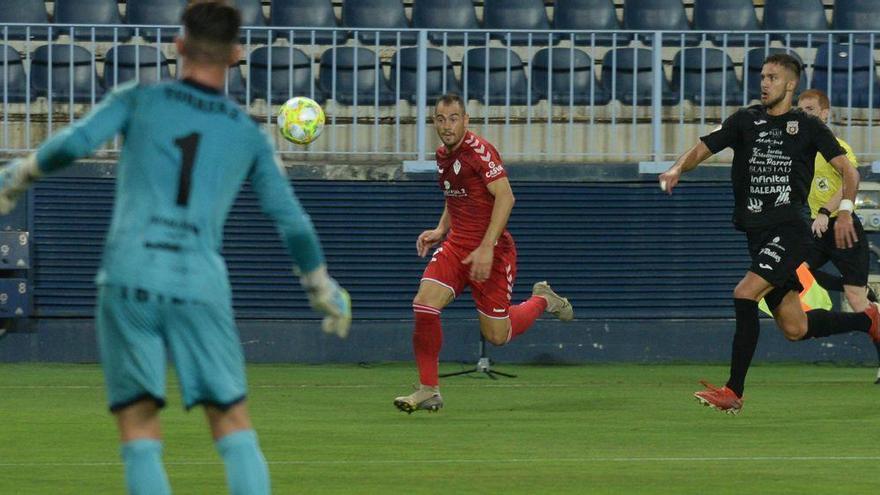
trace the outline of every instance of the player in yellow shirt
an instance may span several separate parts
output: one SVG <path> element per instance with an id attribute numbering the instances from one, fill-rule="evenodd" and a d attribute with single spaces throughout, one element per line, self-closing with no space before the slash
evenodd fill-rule
<path id="1" fill-rule="evenodd" d="M 814 247 L 806 262 L 810 267 L 811 272 L 819 284 L 828 290 L 842 291 L 854 312 L 860 312 L 867 308 L 870 300 L 877 301 L 875 295 L 867 286 L 870 259 L 867 238 L 857 216 L 853 215 L 853 222 L 859 238 L 852 248 L 842 249 L 836 247 L 833 235 L 825 235 L 828 231 L 832 232 L 841 198 L 842 177 L 838 171 L 826 161 L 821 154 L 816 154 L 815 171 L 808 199 L 815 243 Z M 798 99 L 798 106 L 807 113 L 818 117 L 827 123 L 830 115 L 830 101 L 826 94 L 819 90 L 810 89 L 803 92 Z M 848 143 L 838 137 L 837 139 L 853 167 L 858 167 L 858 161 Z M 830 260 L 843 276 L 836 276 L 818 269 Z M 880 343 L 876 343 L 878 358 L 880 360 Z M 880 383 L 880 371 L 878 371 L 878 383 Z"/>

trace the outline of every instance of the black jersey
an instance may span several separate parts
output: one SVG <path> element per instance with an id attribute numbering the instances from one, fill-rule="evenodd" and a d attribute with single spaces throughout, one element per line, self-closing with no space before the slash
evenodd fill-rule
<path id="1" fill-rule="evenodd" d="M 830 130 L 820 119 L 795 108 L 780 116 L 769 116 L 762 104 L 741 109 L 726 119 L 719 128 L 700 138 L 713 154 L 731 146 L 734 152 L 731 170 L 731 178 L 735 199 L 733 223 L 740 230 L 756 230 L 791 221 L 797 221 L 808 195 L 813 176 L 816 152 L 820 152 L 828 161 L 845 153 Z"/>

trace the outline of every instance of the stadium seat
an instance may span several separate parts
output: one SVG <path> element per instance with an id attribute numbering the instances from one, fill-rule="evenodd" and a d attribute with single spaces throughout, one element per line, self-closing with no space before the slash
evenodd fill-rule
<path id="1" fill-rule="evenodd" d="M 674 56 L 671 87 L 674 92 L 678 93 L 679 97 L 690 101 L 698 105 L 739 105 L 743 103 L 743 89 L 735 74 L 733 61 L 723 50 L 716 48 L 704 48 L 694 47 L 681 50 Z"/>
<path id="2" fill-rule="evenodd" d="M 843 44 L 835 43 L 831 45 L 825 44 L 819 46 L 816 52 L 811 88 L 819 89 L 825 92 L 831 101 L 832 106 L 851 106 L 861 108 L 871 107 L 878 108 L 880 101 L 880 87 L 877 80 L 873 51 L 869 44 Z"/>
<path id="3" fill-rule="evenodd" d="M 105 85 L 108 89 L 131 80 L 137 80 L 143 83 L 152 83 L 171 78 L 169 63 L 163 54 L 152 45 L 121 45 L 110 49 L 106 54 L 105 58 L 103 74 Z"/>
<path id="4" fill-rule="evenodd" d="M 620 30 L 621 26 L 617 16 L 613 0 L 557 0 L 554 9 L 553 28 L 562 31 L 595 30 Z M 632 34 L 597 33 L 593 34 L 576 33 L 573 35 L 575 44 L 582 45 L 615 46 L 620 47 L 628 45 L 632 39 Z M 561 41 L 570 40 L 570 35 L 560 35 Z"/>
<path id="5" fill-rule="evenodd" d="M 116 31 L 116 40 L 122 42 L 129 40 L 132 35 L 132 29 L 123 25 L 116 0 L 55 0 L 54 19 L 55 24 L 103 24 L 118 25 L 115 29 L 111 27 L 98 27 L 90 28 L 78 27 L 74 29 L 74 40 L 91 40 L 93 30 L 95 41 L 114 41 L 114 31 Z M 70 27 L 58 27 L 62 34 L 70 34 Z"/>
<path id="6" fill-rule="evenodd" d="M 429 40 L 436 45 L 468 45 L 482 45 L 486 43 L 485 33 L 477 32 L 458 32 L 454 30 L 480 30 L 472 0 L 415 0 L 412 12 L 412 19 L 414 28 L 437 29 L 443 30 L 428 33 Z"/>
<path id="7" fill-rule="evenodd" d="M 377 28 L 408 29 L 410 27 L 405 14 L 402 0 L 343 0 L 342 13 L 343 26 L 362 29 Z M 358 31 L 358 37 L 363 44 L 374 45 L 377 41 L 378 34 L 378 44 L 387 45 L 398 45 L 398 32 L 380 32 L 366 30 L 368 31 Z M 417 41 L 417 32 L 399 32 L 399 45 L 414 45 Z"/>
<path id="8" fill-rule="evenodd" d="M 880 45 L 880 0 L 835 0 L 832 18 L 832 30 L 848 30 L 853 31 L 857 30 L 874 32 L 874 45 L 876 49 Z M 869 34 L 854 34 L 851 42 L 860 43 L 871 43 Z M 839 39 L 843 42 L 849 41 L 849 35 L 841 35 Z"/>
<path id="9" fill-rule="evenodd" d="M 611 97 L 628 105 L 652 105 L 654 81 L 652 66 L 652 50 L 643 48 L 619 48 L 610 50 L 605 54 L 602 64 L 602 84 Z M 678 103 L 678 94 L 672 91 L 664 75 L 661 84 L 662 105 L 674 105 Z"/>
<path id="10" fill-rule="evenodd" d="M 531 70 L 530 80 L 534 91 L 540 98 L 550 100 L 553 104 L 568 105 L 603 105 L 609 102 L 608 94 L 597 82 L 593 70 L 593 62 L 588 54 L 579 49 L 573 48 L 545 48 L 538 51 L 534 56 L 530 64 Z"/>
<path id="11" fill-rule="evenodd" d="M 747 88 L 748 100 L 760 100 L 760 91 L 761 71 L 763 66 L 763 62 L 767 56 L 776 53 L 789 53 L 804 64 L 801 58 L 795 50 L 777 47 L 768 48 L 753 48 L 746 53 L 743 74 L 743 85 Z M 800 81 L 794 95 L 796 96 L 804 90 L 808 88 L 807 81 L 806 72 L 802 70 Z"/>
<path id="12" fill-rule="evenodd" d="M 42 24 L 48 23 L 48 14 L 44 0 L 0 0 L 0 23 L 19 23 Z M 30 39 L 46 41 L 48 34 L 48 28 L 41 27 L 10 26 L 5 28 L 0 28 L 0 41 L 6 39 L 8 34 L 8 40 L 24 40 L 29 33 Z M 58 37 L 57 29 L 52 29 L 52 40 Z"/>
<path id="13" fill-rule="evenodd" d="M 246 85 L 242 75 L 240 64 L 236 64 L 229 67 L 227 71 L 227 76 L 224 85 L 224 93 L 230 98 L 242 103 L 246 101 Z"/>
<path id="14" fill-rule="evenodd" d="M 299 44 L 338 45 L 345 44 L 350 34 L 344 31 L 314 30 L 310 28 L 338 28 L 339 26 L 333 7 L 332 0 L 272 0 L 270 11 L 270 25 L 274 28 L 293 28 L 293 43 Z M 276 34 L 278 38 L 290 39 L 291 29 L 278 29 Z"/>
<path id="15" fill-rule="evenodd" d="M 695 30 L 702 31 L 759 31 L 759 25 L 754 6 L 753 0 L 703 0 L 694 3 L 693 17 Z M 726 37 L 720 34 L 713 34 L 708 36 L 715 46 L 744 46 L 746 42 L 746 36 L 742 34 L 727 34 Z M 763 46 L 769 44 L 767 39 L 758 33 L 750 33 L 748 37 L 748 46 Z"/>
<path id="16" fill-rule="evenodd" d="M 550 26 L 543 0 L 484 0 L 483 13 L 483 27 L 488 30 L 549 30 Z M 502 32 L 504 33 L 492 33 L 491 37 L 500 41 L 506 45 L 533 45 L 546 46 L 549 40 L 559 41 L 549 33 Z"/>
<path id="17" fill-rule="evenodd" d="M 126 23 L 134 25 L 157 25 L 166 26 L 160 30 L 156 28 L 139 28 L 137 33 L 147 41 L 156 42 L 157 36 L 164 42 L 171 42 L 179 33 L 180 18 L 188 0 L 128 0 L 126 4 Z"/>
<path id="18" fill-rule="evenodd" d="M 0 45 L 0 102 L 19 103 L 28 101 L 35 96 L 34 91 L 27 92 L 28 81 L 23 65 L 20 53 L 10 46 L 4 45 Z"/>
<path id="19" fill-rule="evenodd" d="M 822 0 L 764 0 L 763 29 L 768 30 L 793 31 L 825 31 L 829 29 L 823 6 Z M 790 46 L 806 46 L 809 40 L 813 46 L 828 40 L 820 34 L 813 34 L 810 40 L 810 33 L 791 33 L 779 34 L 772 35 L 773 39 L 780 40 L 783 44 L 790 43 Z"/>
<path id="20" fill-rule="evenodd" d="M 267 22 L 263 12 L 261 0 L 234 0 L 233 3 L 240 11 L 242 19 L 242 29 L 240 38 L 242 43 L 246 43 L 248 39 L 247 33 L 250 34 L 249 38 L 251 44 L 264 43 L 268 40 L 268 31 L 261 29 L 248 30 L 247 28 L 252 27 L 263 28 L 267 26 Z"/>
<path id="21" fill-rule="evenodd" d="M 256 98 L 265 100 L 273 104 L 280 104 L 294 96 L 307 96 L 319 102 L 323 102 L 323 95 L 313 78 L 312 61 L 304 52 L 291 46 L 274 46 L 270 47 L 259 47 L 251 52 L 249 66 L 250 94 L 252 99 Z"/>
<path id="22" fill-rule="evenodd" d="M 453 72 L 453 65 L 447 55 L 440 49 L 428 48 L 426 52 L 426 102 L 432 106 L 440 95 L 451 92 L 461 94 L 461 87 Z M 400 98 L 409 100 L 412 104 L 417 104 L 417 95 L 418 79 L 417 75 L 418 57 L 418 49 L 414 47 L 400 49 L 392 59 L 390 85 L 392 90 L 396 89 L 398 73 L 399 69 L 399 76 Z"/>
<path id="23" fill-rule="evenodd" d="M 623 25 L 626 30 L 649 30 L 690 31 L 691 28 L 687 18 L 682 0 L 624 0 L 624 16 Z M 701 35 L 690 33 L 683 34 L 667 33 L 663 37 L 663 46 L 680 46 L 683 38 L 685 47 L 699 44 L 702 39 Z M 651 34 L 640 34 L 636 36 L 644 43 L 650 45 L 653 39 Z"/>
<path id="24" fill-rule="evenodd" d="M 474 48 L 465 52 L 462 64 L 464 73 L 462 77 L 464 86 L 464 94 L 470 99 L 491 105 L 516 105 L 535 104 L 541 99 L 534 92 L 530 93 L 522 61 L 518 54 L 514 51 L 506 48 L 496 48 Z"/>
<path id="25" fill-rule="evenodd" d="M 326 49 L 320 59 L 320 68 L 319 81 L 321 87 L 328 97 L 342 104 L 351 105 L 355 104 L 355 95 L 358 105 L 395 105 L 398 99 L 390 88 L 376 54 L 368 48 L 348 47 Z"/>
<path id="26" fill-rule="evenodd" d="M 96 102 L 103 96 L 103 88 L 95 68 L 94 58 L 91 52 L 82 46 L 71 44 L 53 44 L 40 46 L 34 51 L 31 63 L 31 81 L 37 96 L 50 97 L 57 102 L 69 101 L 72 97 L 73 102 L 85 102 L 92 101 L 92 93 L 94 88 Z"/>

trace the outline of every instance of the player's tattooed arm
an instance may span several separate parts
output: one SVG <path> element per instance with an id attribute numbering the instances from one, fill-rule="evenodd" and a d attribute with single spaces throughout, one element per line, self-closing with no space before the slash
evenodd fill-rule
<path id="1" fill-rule="evenodd" d="M 834 232 L 836 245 L 840 248 L 851 248 L 858 239 L 856 233 L 852 218 L 853 203 L 858 189 L 859 181 L 859 175 L 856 169 L 852 167 L 849 160 L 844 153 L 832 159 L 829 163 L 840 173 L 843 179 L 843 185 L 841 189 L 841 194 L 842 198 L 838 207 L 838 216 L 834 228 Z"/>

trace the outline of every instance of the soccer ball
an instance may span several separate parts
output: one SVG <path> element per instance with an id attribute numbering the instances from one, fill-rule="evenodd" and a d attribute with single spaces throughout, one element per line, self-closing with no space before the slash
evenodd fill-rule
<path id="1" fill-rule="evenodd" d="M 299 96 L 290 99 L 281 106 L 277 116 L 277 125 L 282 136 L 289 141 L 301 145 L 306 145 L 312 142 L 321 134 L 325 121 L 325 115 L 320 105 L 312 99 Z"/>

